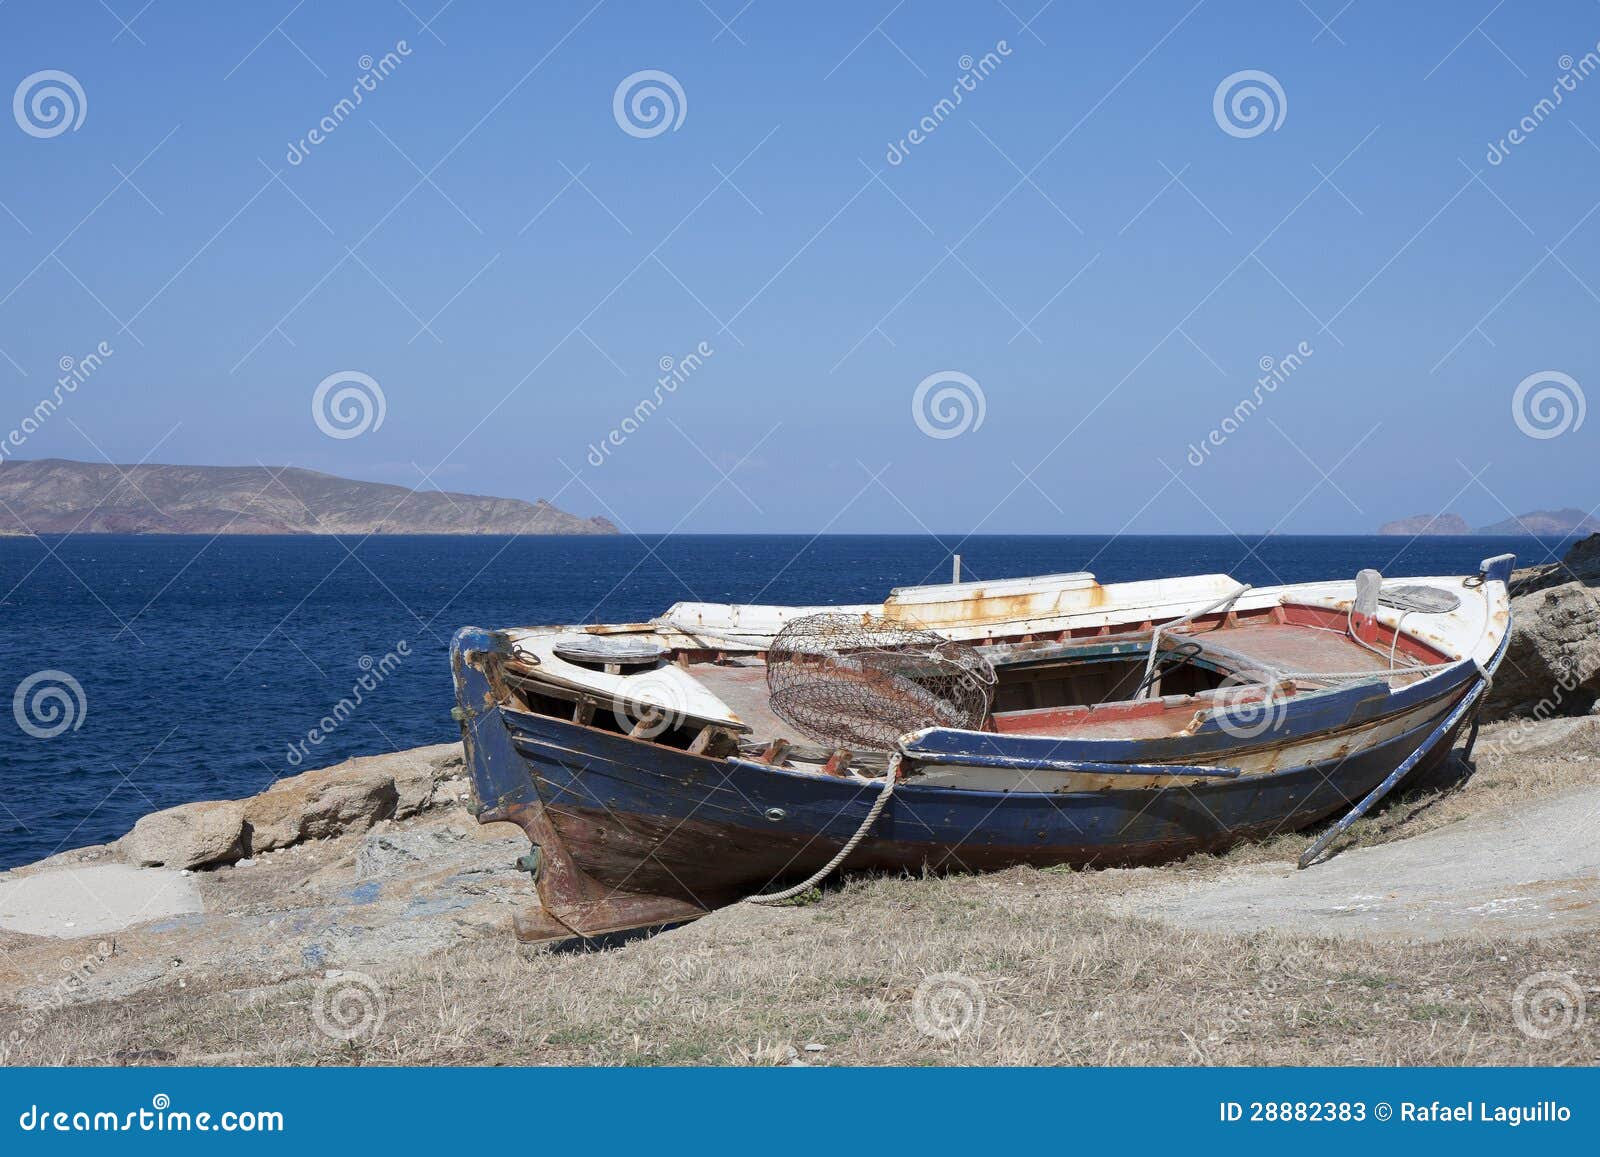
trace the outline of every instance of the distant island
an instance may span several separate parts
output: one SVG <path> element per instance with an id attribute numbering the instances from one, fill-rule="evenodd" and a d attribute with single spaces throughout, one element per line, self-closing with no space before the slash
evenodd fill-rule
<path id="1" fill-rule="evenodd" d="M 1584 511 L 1572 508 L 1558 510 L 1541 510 L 1515 516 L 1474 530 L 1461 516 L 1450 513 L 1431 515 L 1423 514 L 1384 523 L 1377 532 L 1381 535 L 1519 535 L 1560 536 L 1576 532 L 1588 533 L 1600 531 L 1600 520 L 1590 516 Z"/>
<path id="2" fill-rule="evenodd" d="M 403 486 L 352 480 L 301 468 L 152 465 L 117 466 L 57 459 L 0 462 L 0 535 L 86 533 L 153 534 L 617 534 L 617 528 L 604 517 L 585 518 L 564 512 L 543 499 L 532 502 L 432 490 L 415 492 Z"/>

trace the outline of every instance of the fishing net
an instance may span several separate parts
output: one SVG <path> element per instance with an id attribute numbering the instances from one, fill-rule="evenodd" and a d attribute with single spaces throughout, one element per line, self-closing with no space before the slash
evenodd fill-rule
<path id="1" fill-rule="evenodd" d="M 773 712 L 810 738 L 831 745 L 872 750 L 892 751 L 902 734 L 928 727 L 981 728 L 988 714 L 996 677 L 991 664 L 974 650 L 918 626 L 869 615 L 826 613 L 794 619 L 779 632 L 768 651 L 767 678 Z"/>

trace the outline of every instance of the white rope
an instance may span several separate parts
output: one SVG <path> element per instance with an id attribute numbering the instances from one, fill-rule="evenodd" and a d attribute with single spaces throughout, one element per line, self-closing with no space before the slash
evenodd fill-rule
<path id="1" fill-rule="evenodd" d="M 1205 615 L 1224 608 L 1229 608 L 1245 593 L 1252 588 L 1247 584 L 1241 586 L 1230 595 L 1177 619 L 1153 626 L 1147 661 L 1141 683 L 1141 698 L 1154 698 L 1154 687 L 1151 680 L 1152 673 L 1158 654 L 1160 638 L 1163 632 L 1177 628 Z"/>
<path id="2" fill-rule="evenodd" d="M 803 882 L 776 893 L 754 895 L 746 898 L 745 902 L 760 904 L 778 903 L 795 897 L 815 886 L 828 876 L 850 855 L 865 837 L 889 801 L 893 793 L 902 755 L 896 751 L 891 757 L 883 785 L 873 802 L 864 821 L 855 833 L 829 862 Z"/>
<path id="3" fill-rule="evenodd" d="M 1363 671 L 1330 672 L 1318 671 L 1288 671 L 1261 664 L 1257 667 L 1260 673 L 1271 675 L 1278 682 L 1318 682 L 1384 681 L 1410 676 L 1427 676 L 1457 666 L 1459 660 L 1433 664 L 1389 669 L 1374 669 Z"/>

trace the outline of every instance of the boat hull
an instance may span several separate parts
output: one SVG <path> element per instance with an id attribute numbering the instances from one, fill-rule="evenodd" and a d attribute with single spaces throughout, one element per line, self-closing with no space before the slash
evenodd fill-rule
<path id="1" fill-rule="evenodd" d="M 505 707 L 484 670 L 469 659 L 482 634 L 457 639 L 453 652 L 463 737 L 482 820 L 520 824 L 538 852 L 531 863 L 541 906 L 516 921 L 518 936 L 531 940 L 588 936 L 690 920 L 718 907 L 806 876 L 826 864 L 863 824 L 880 785 L 695 754 L 604 730 Z M 1025 865 L 1115 866 L 1162 862 L 1302 828 L 1346 810 L 1400 765 L 1458 701 L 1467 684 L 1457 683 L 1387 716 L 1362 717 L 1356 709 L 1338 725 L 1274 739 L 1278 770 L 1230 780 L 1176 781 L 1168 786 L 1092 790 L 967 790 L 905 779 L 843 868 L 856 871 L 975 872 Z M 1448 737 L 1412 774 L 1421 776 L 1449 751 Z"/>
<path id="2" fill-rule="evenodd" d="M 700 757 L 552 720 L 506 712 L 504 720 L 555 831 L 581 869 L 608 888 L 672 896 L 708 909 L 807 875 L 827 862 L 861 826 L 880 787 Z M 1412 726 L 1370 746 L 1256 777 L 1192 785 L 1088 792 L 976 791 L 919 785 L 914 778 L 899 785 L 871 832 L 841 865 L 846 870 L 968 872 L 1024 865 L 1118 866 L 1162 862 L 1306 827 L 1353 805 L 1400 764 L 1449 710 L 1445 701 Z M 1443 758 L 1449 744 L 1441 744 L 1433 760 Z"/>

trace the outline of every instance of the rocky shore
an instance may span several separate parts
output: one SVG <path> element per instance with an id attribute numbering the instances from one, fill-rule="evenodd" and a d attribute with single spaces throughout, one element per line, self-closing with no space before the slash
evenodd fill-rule
<path id="1" fill-rule="evenodd" d="M 196 802 L 148 815 L 118 842 L 72 850 L 0 875 L 0 999 L 26 1004 L 49 998 L 63 980 L 57 958 L 91 962 L 79 988 L 112 1000 L 153 985 L 219 980 L 238 985 L 268 983 L 334 966 L 428 954 L 477 933 L 504 933 L 512 904 L 531 901 L 529 876 L 513 867 L 527 840 L 510 825 L 480 826 L 463 805 L 468 795 L 459 745 L 441 745 L 363 758 L 286 779 L 249 800 Z"/>

